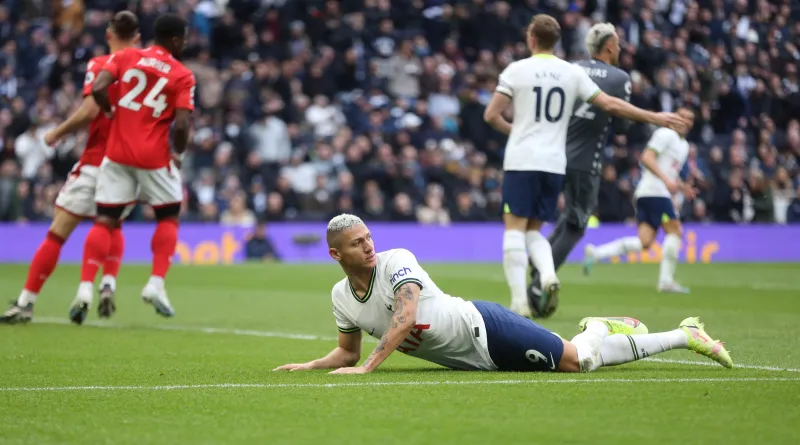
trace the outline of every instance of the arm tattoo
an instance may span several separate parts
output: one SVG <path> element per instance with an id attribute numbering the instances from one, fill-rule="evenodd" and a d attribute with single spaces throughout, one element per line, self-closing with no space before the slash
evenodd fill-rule
<path id="1" fill-rule="evenodd" d="M 376 354 L 385 350 L 390 331 L 397 328 L 408 321 L 407 317 L 403 315 L 405 303 L 404 301 L 409 301 L 413 299 L 413 294 L 409 285 L 405 284 L 395 292 L 394 307 L 394 313 L 389 325 L 389 329 L 384 334 L 376 347 L 366 360 L 365 363 L 370 363 Z"/>

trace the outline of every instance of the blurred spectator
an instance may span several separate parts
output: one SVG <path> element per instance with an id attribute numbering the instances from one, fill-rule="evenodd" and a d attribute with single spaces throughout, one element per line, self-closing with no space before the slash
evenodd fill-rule
<path id="1" fill-rule="evenodd" d="M 37 123 L 33 122 L 26 132 L 17 137 L 14 143 L 15 154 L 22 167 L 21 173 L 23 178 L 27 180 L 33 180 L 42 166 L 55 155 L 54 151 L 39 141 L 40 133 Z"/>
<path id="2" fill-rule="evenodd" d="M 788 223 L 793 224 L 800 224 L 800 186 L 798 186 L 794 200 L 792 201 L 787 210 L 786 219 Z"/>
<path id="3" fill-rule="evenodd" d="M 787 169 L 782 166 L 777 169 L 774 182 L 771 186 L 773 191 L 774 215 L 775 221 L 782 224 L 786 223 L 787 211 L 795 196 L 795 190 Z"/>
<path id="4" fill-rule="evenodd" d="M 457 194 L 455 208 L 451 213 L 453 222 L 478 222 L 485 221 L 487 217 L 484 211 L 474 203 L 471 194 L 467 191 L 462 191 Z"/>
<path id="5" fill-rule="evenodd" d="M 322 95 L 319 95 L 314 98 L 313 104 L 306 109 L 305 118 L 307 122 L 311 125 L 314 136 L 318 138 L 329 138 L 335 135 L 338 131 L 346 122 L 344 117 L 340 110 L 335 106 L 329 103 L 328 98 Z"/>
<path id="6" fill-rule="evenodd" d="M 252 261 L 275 261 L 280 260 L 280 258 L 267 234 L 265 222 L 259 222 L 256 226 L 254 231 L 248 238 L 245 247 L 245 251 L 246 259 Z"/>
<path id="7" fill-rule="evenodd" d="M 766 180 L 763 172 L 753 169 L 750 173 L 748 184 L 749 193 L 753 202 L 754 215 L 752 221 L 758 223 L 770 223 L 774 222 L 774 206 L 771 188 Z"/>
<path id="8" fill-rule="evenodd" d="M 0 167 L 0 220 L 7 221 L 12 221 L 22 217 L 21 200 L 27 199 L 27 193 L 19 193 L 19 184 L 21 184 L 18 178 L 17 167 L 15 163 L 10 160 L 5 160 Z M 25 182 L 26 188 L 29 188 Z"/>
<path id="9" fill-rule="evenodd" d="M 236 192 L 229 202 L 229 208 L 223 212 L 220 217 L 220 224 L 232 226 L 253 226 L 256 222 L 256 218 L 254 213 L 246 207 L 246 195 L 242 192 Z"/>
<path id="10" fill-rule="evenodd" d="M 613 165 L 608 165 L 603 168 L 599 196 L 599 200 L 604 203 L 599 208 L 599 217 L 601 221 L 612 222 L 622 222 L 628 217 L 630 212 L 626 203 L 629 202 L 626 195 L 623 191 L 625 188 L 630 194 L 630 187 L 625 187 L 618 183 L 616 170 Z"/>
<path id="11" fill-rule="evenodd" d="M 533 13 L 545 12 L 559 19 L 563 32 L 556 54 L 571 60 L 585 57 L 584 35 L 594 21 L 611 21 L 620 34 L 620 66 L 632 75 L 631 102 L 656 111 L 671 111 L 686 103 L 698 109 L 685 173 L 686 181 L 698 190 L 697 200 L 679 202 L 685 220 L 785 223 L 792 211 L 800 178 L 800 31 L 796 3 L 788 0 L 611 2 L 405 0 L 285 1 L 150 0 L 137 2 L 78 0 L 69 2 L 6 2 L 0 5 L 0 163 L 0 218 L 4 220 L 44 220 L 52 209 L 51 199 L 83 148 L 84 134 L 49 150 L 38 143 L 37 133 L 65 118 L 78 103 L 86 64 L 91 57 L 105 53 L 105 27 L 113 11 L 130 6 L 140 17 L 143 44 L 151 43 L 157 14 L 170 10 L 186 17 L 191 26 L 184 61 L 197 77 L 195 129 L 182 171 L 188 192 L 181 218 L 197 221 L 289 221 L 326 219 L 335 212 L 350 211 L 372 220 L 417 221 L 433 224 L 467 221 L 500 220 L 504 138 L 481 119 L 502 70 L 514 60 L 530 56 L 523 35 Z M 633 218 L 632 193 L 641 175 L 639 156 L 654 129 L 637 123 L 624 135 L 611 135 L 606 148 L 598 215 L 601 221 L 628 222 Z M 134 219 L 147 219 L 152 212 L 143 208 Z"/>
<path id="12" fill-rule="evenodd" d="M 448 225 L 450 222 L 450 216 L 448 212 L 443 206 L 441 193 L 434 193 L 436 192 L 427 194 L 423 205 L 418 206 L 416 212 L 417 221 L 423 224 L 438 225 Z"/>

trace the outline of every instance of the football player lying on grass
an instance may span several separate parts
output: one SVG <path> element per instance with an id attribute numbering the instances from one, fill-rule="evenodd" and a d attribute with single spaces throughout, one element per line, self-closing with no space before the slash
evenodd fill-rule
<path id="1" fill-rule="evenodd" d="M 710 358 L 730 369 L 734 365 L 722 342 L 711 338 L 698 318 L 689 316 L 675 330 L 650 334 L 643 323 L 628 317 L 587 317 L 579 322 L 580 334 L 568 341 L 525 318 L 495 303 L 464 300 L 441 291 L 408 250 L 400 248 L 377 253 L 370 232 L 362 220 L 355 215 L 341 214 L 329 221 L 327 236 L 330 256 L 339 263 L 346 275 L 332 289 L 333 311 L 339 331 L 338 346 L 325 357 L 305 363 L 283 365 L 275 369 L 293 371 L 319 369 L 335 369 L 332 374 L 362 374 L 375 370 L 394 350 L 453 369 L 499 371 L 589 372 L 601 367 L 627 363 L 670 350 L 687 349 Z M 378 344 L 361 366 L 356 366 L 361 358 L 362 330 L 379 340 Z"/>

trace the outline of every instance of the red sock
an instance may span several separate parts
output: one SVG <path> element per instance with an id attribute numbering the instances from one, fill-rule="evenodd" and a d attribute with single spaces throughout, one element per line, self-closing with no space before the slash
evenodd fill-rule
<path id="1" fill-rule="evenodd" d="M 107 256 L 103 265 L 103 274 L 115 277 L 118 275 L 124 250 L 124 238 L 121 227 L 117 227 L 111 231 L 111 237 L 109 255 Z"/>
<path id="2" fill-rule="evenodd" d="M 51 232 L 48 232 L 46 237 L 37 250 L 30 265 L 24 289 L 38 294 L 46 281 L 55 268 L 59 258 L 62 246 L 66 240 Z"/>
<path id="3" fill-rule="evenodd" d="M 111 247 L 112 233 L 112 229 L 101 223 L 95 223 L 92 227 L 87 235 L 85 242 L 83 260 L 81 271 L 81 282 L 94 282 L 97 273 L 99 269 L 104 263 L 109 255 Z"/>
<path id="4" fill-rule="evenodd" d="M 178 229 L 178 221 L 174 219 L 167 219 L 158 222 L 157 227 L 151 241 L 151 247 L 153 254 L 153 260 L 152 275 L 158 277 L 164 278 L 168 271 L 176 249 Z"/>

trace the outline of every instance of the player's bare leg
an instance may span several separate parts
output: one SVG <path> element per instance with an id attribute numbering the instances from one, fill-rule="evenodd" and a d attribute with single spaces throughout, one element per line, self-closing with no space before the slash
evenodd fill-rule
<path id="1" fill-rule="evenodd" d="M 511 295 L 511 302 L 510 309 L 520 315 L 527 317 L 531 316 L 526 297 L 526 271 L 528 260 L 525 231 L 528 224 L 528 219 L 505 212 L 504 217 L 505 230 L 503 241 L 503 267 Z"/>
<path id="2" fill-rule="evenodd" d="M 12 302 L 11 306 L 0 318 L 0 323 L 10 323 L 27 322 L 32 320 L 33 308 L 39 292 L 55 268 L 59 259 L 62 246 L 82 220 L 80 216 L 74 215 L 60 208 L 56 208 L 53 220 L 45 239 L 40 245 L 35 254 L 29 268 L 27 277 L 24 287 L 16 301 Z"/>
<path id="3" fill-rule="evenodd" d="M 584 268 L 584 274 L 588 275 L 595 262 L 617 256 L 621 256 L 630 253 L 637 253 L 649 249 L 655 239 L 656 232 L 652 227 L 642 222 L 638 227 L 638 236 L 634 237 L 623 237 L 599 246 L 588 244 L 585 249 Z"/>
<path id="4" fill-rule="evenodd" d="M 178 217 L 180 210 L 180 203 L 154 207 L 157 221 L 157 226 L 151 242 L 153 257 L 152 271 L 151 276 L 142 292 L 142 299 L 153 306 L 158 314 L 167 317 L 171 317 L 175 314 L 168 298 L 165 286 L 165 278 L 171 264 L 172 257 L 174 256 L 177 243 L 179 222 Z"/>
<path id="5" fill-rule="evenodd" d="M 662 258 L 660 266 L 658 289 L 660 292 L 689 294 L 689 289 L 677 283 L 674 278 L 682 242 L 682 227 L 680 221 L 676 219 L 672 219 L 664 222 L 662 226 L 666 234 L 662 248 Z"/>
<path id="6" fill-rule="evenodd" d="M 560 290 L 560 283 L 556 275 L 552 250 L 550 243 L 541 233 L 541 228 L 544 222 L 537 220 L 529 220 L 527 225 L 526 238 L 527 249 L 530 259 L 534 266 L 539 272 L 541 277 L 541 287 L 542 293 L 540 302 L 542 314 L 552 314 L 558 306 L 558 298 Z"/>

